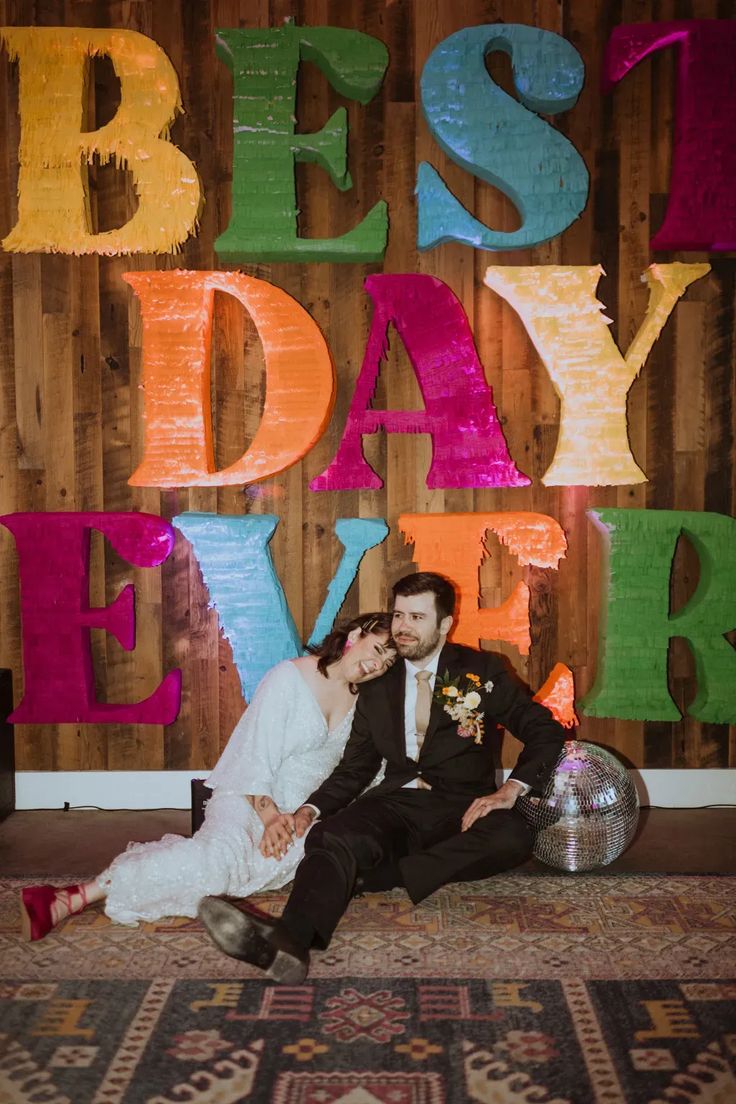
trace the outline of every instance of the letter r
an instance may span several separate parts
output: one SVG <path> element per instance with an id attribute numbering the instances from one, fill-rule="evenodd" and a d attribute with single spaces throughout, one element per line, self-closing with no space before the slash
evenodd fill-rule
<path id="1" fill-rule="evenodd" d="M 736 724 L 736 652 L 724 635 L 736 627 L 736 519 L 721 514 L 678 511 L 605 508 L 587 512 L 602 534 L 608 570 L 604 583 L 598 667 L 594 686 L 580 704 L 585 714 L 636 720 L 679 721 L 680 713 L 668 691 L 668 648 L 671 637 L 684 637 L 690 646 L 696 662 L 697 694 L 686 713 L 702 722 Z M 684 607 L 673 613 L 670 609 L 670 579 L 672 559 L 681 532 L 691 540 L 700 560 L 700 576 L 696 591 Z"/>

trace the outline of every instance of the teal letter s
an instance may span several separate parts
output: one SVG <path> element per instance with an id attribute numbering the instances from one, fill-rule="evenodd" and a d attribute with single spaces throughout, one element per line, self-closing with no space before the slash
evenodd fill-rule
<path id="1" fill-rule="evenodd" d="M 421 78 L 421 102 L 431 132 L 443 151 L 460 166 L 499 189 L 513 201 L 523 221 L 516 232 L 493 231 L 470 214 L 454 197 L 431 164 L 420 162 L 417 178 L 418 216 L 418 248 L 425 251 L 445 242 L 454 241 L 489 250 L 527 249 L 561 234 L 580 214 L 587 200 L 589 177 L 583 160 L 571 142 L 535 113 L 558 114 L 575 105 L 584 80 L 584 66 L 579 53 L 567 40 L 552 32 L 523 25 L 488 24 L 464 29 L 440 42 L 427 60 Z M 511 57 L 514 84 L 521 103 L 511 97 L 492 81 L 485 67 L 486 54 L 500 49 Z"/>

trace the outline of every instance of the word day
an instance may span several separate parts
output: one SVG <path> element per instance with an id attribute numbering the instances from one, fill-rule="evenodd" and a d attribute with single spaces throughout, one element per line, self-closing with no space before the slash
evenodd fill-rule
<path id="1" fill-rule="evenodd" d="M 327 343 L 308 311 L 282 290 L 262 280 L 237 272 L 129 272 L 125 277 L 140 299 L 143 324 L 143 459 L 128 481 L 133 485 L 166 487 L 241 485 L 273 476 L 303 458 L 327 428 L 334 401 L 334 370 Z M 364 286 L 374 305 L 372 324 L 343 435 L 333 463 L 309 484 L 313 491 L 377 488 L 383 483 L 362 455 L 362 436 L 377 432 L 428 433 L 434 454 L 426 480 L 428 487 L 515 487 L 531 483 L 512 460 L 463 306 L 449 287 L 437 278 L 421 274 L 368 276 Z M 488 267 L 484 283 L 517 310 L 550 375 L 562 404 L 557 453 L 542 480 L 547 485 L 610 485 L 639 483 L 647 479 L 631 455 L 627 434 L 626 395 L 664 325 L 686 288 L 709 271 L 708 263 L 651 265 L 644 275 L 650 290 L 647 312 L 624 357 L 617 348 L 596 294 L 600 266 Z M 214 459 L 210 397 L 210 349 L 215 292 L 229 292 L 250 312 L 261 340 L 266 366 L 266 397 L 260 427 L 246 452 L 226 469 L 217 470 Z M 407 351 L 424 399 L 424 411 L 378 411 L 371 406 L 390 324 L 394 326 Z"/>

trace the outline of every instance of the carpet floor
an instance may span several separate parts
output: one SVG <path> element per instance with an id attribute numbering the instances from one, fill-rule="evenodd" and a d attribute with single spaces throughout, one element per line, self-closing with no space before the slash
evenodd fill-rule
<path id="1" fill-rule="evenodd" d="M 508 875 L 470 885 L 448 887 L 417 908 L 399 890 L 354 901 L 327 953 L 315 954 L 309 978 L 302 987 L 275 987 L 250 968 L 220 955 L 196 921 L 169 920 L 130 929 L 113 926 L 97 908 L 71 919 L 39 944 L 20 941 L 16 881 L 0 882 L 0 1102 L 11 1104 L 235 1104 L 242 1100 L 287 1104 L 627 1104 L 733 1104 L 736 1099 L 736 886 L 735 877 L 640 875 Z M 278 915 L 285 893 L 263 894 L 253 903 Z"/>

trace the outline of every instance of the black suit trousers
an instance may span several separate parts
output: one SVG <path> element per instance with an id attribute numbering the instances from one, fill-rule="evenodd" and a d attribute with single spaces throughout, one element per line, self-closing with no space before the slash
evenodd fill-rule
<path id="1" fill-rule="evenodd" d="M 304 946 L 326 947 L 353 894 L 357 876 L 387 866 L 396 868 L 413 902 L 418 903 L 445 883 L 483 878 L 518 865 L 530 856 L 533 842 L 531 830 L 518 810 L 496 810 L 477 820 L 467 832 L 460 831 L 461 818 L 472 801 L 468 797 L 447 796 L 433 791 L 409 788 L 375 796 L 365 795 L 343 810 L 315 824 L 306 838 L 305 857 L 297 868 L 294 883 L 282 920 L 291 935 Z"/>

